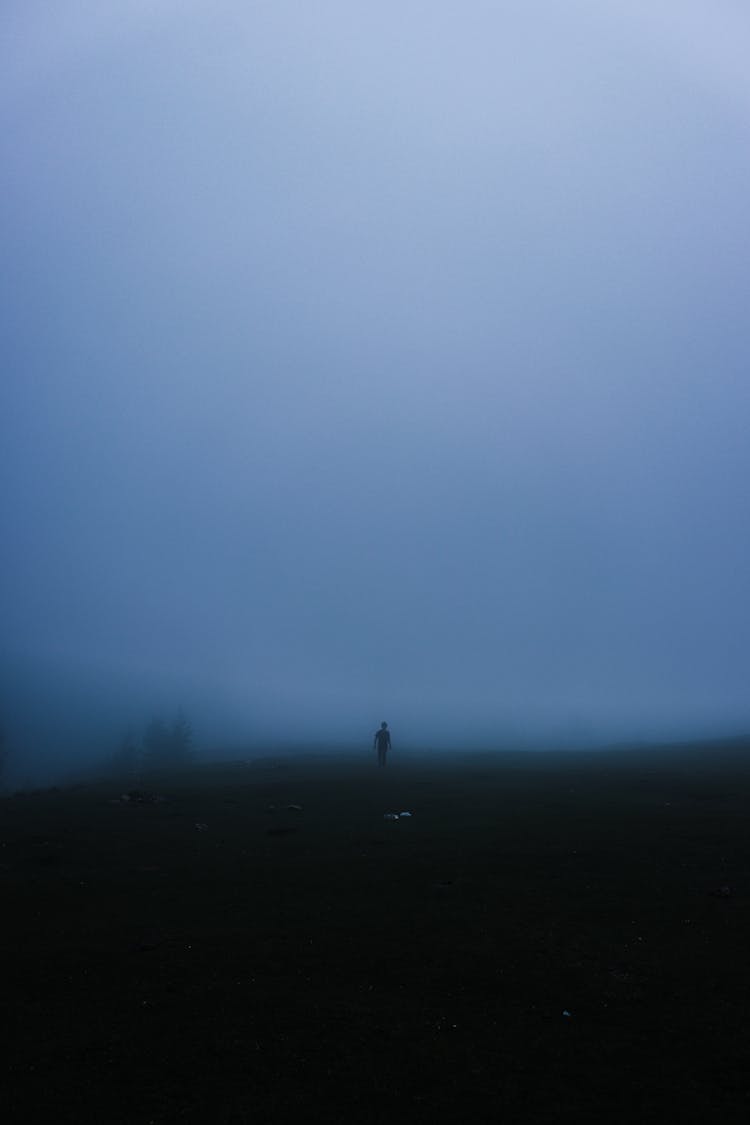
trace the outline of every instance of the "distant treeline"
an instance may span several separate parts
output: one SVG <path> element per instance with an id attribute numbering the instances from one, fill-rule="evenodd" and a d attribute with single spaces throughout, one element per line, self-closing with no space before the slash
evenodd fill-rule
<path id="1" fill-rule="evenodd" d="M 186 764 L 193 758 L 193 733 L 191 725 L 181 711 L 169 724 L 160 717 L 153 718 L 145 728 L 139 740 L 131 728 L 125 732 L 113 757 L 113 767 L 116 772 L 124 774 L 134 774 L 141 769 Z"/>

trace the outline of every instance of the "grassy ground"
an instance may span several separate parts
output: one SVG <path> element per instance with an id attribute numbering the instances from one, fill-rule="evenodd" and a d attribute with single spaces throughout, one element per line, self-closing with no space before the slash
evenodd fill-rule
<path id="1" fill-rule="evenodd" d="M 3 1120 L 83 1123 L 254 1122 L 320 1117 L 332 1122 L 465 1119 L 469 1121 L 637 1120 L 654 1117 L 709 1121 L 743 1117 L 750 1109 L 748 938 L 750 934 L 750 747 L 636 753 L 398 756 L 380 773 L 369 758 L 266 759 L 143 779 L 145 788 L 168 799 L 155 803 L 113 803 L 123 783 L 100 783 L 0 801 L 0 871 L 4 984 Z M 404 810 L 413 818 L 386 822 L 383 813 Z"/>

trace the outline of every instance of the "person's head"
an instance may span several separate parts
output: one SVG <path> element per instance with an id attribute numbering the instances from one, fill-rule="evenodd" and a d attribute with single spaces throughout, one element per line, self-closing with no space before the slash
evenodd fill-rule
<path id="1" fill-rule="evenodd" d="M 388 724 L 384 721 L 382 722 L 381 723 L 381 729 L 385 730 L 386 729 L 387 729 Z"/>

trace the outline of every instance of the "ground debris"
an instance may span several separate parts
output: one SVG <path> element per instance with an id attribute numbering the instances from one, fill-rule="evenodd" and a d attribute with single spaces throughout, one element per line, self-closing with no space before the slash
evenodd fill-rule
<path id="1" fill-rule="evenodd" d="M 165 802 L 169 799 L 162 795 L 149 792 L 144 790 L 135 789 L 122 794 L 117 798 L 110 799 L 110 804 L 160 804 Z"/>

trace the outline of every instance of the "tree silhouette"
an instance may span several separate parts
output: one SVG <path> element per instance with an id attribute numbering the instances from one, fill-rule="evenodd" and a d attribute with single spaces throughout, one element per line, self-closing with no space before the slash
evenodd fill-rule
<path id="1" fill-rule="evenodd" d="M 143 743 L 145 762 L 151 766 L 159 766 L 185 764 L 192 759 L 192 727 L 181 710 L 169 727 L 160 716 L 153 718 L 144 732 Z"/>
<path id="2" fill-rule="evenodd" d="M 0 781 L 1 783 L 4 771 L 7 762 L 8 754 L 5 732 L 4 728 L 0 725 Z"/>
<path id="3" fill-rule="evenodd" d="M 132 729 L 128 728 L 124 733 L 118 747 L 113 756 L 112 766 L 116 773 L 126 776 L 131 776 L 137 773 L 140 762 L 140 752 L 135 740 Z"/>

